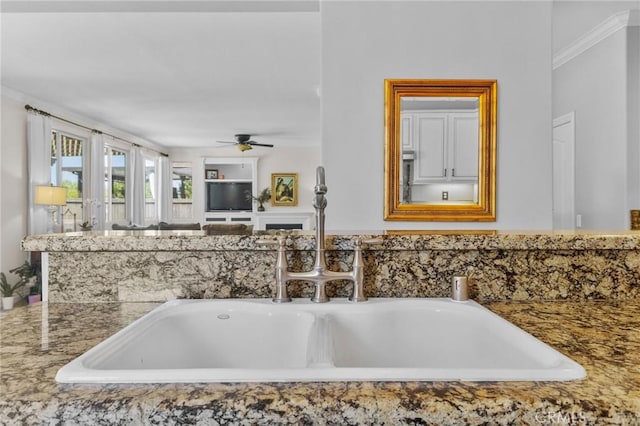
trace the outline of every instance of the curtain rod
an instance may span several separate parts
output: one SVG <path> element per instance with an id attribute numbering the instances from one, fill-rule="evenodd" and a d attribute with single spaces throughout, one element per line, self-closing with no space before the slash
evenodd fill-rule
<path id="1" fill-rule="evenodd" d="M 129 141 L 118 136 L 103 132 L 69 120 L 49 113 L 45 111 L 35 108 L 29 105 L 25 105 L 25 110 L 34 112 L 46 116 L 51 117 L 64 122 L 77 126 L 98 134 L 103 134 L 123 141 L 132 145 L 136 147 L 143 147 L 142 145 L 135 143 Z M 149 149 L 158 153 L 163 156 L 168 157 L 168 154 L 159 151 L 152 148 L 145 147 L 143 148 Z"/>

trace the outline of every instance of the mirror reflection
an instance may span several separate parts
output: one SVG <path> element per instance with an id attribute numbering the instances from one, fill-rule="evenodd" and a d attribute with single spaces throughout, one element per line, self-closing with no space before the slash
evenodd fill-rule
<path id="1" fill-rule="evenodd" d="M 402 183 L 402 204 L 476 204 L 478 200 L 478 143 L 479 131 L 477 98 L 452 97 L 408 97 L 401 97 L 400 126 L 400 139 L 402 143 L 402 166 L 400 170 L 400 179 Z"/>

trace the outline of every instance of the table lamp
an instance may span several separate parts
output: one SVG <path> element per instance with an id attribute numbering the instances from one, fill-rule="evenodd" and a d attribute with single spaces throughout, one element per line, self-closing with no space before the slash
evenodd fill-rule
<path id="1" fill-rule="evenodd" d="M 49 186 L 36 186 L 35 188 L 34 203 L 40 205 L 49 205 L 50 220 L 48 227 L 48 232 L 54 232 L 56 223 L 55 218 L 55 213 L 57 206 L 61 206 L 66 205 L 67 189 L 63 187 Z M 63 232 L 62 225 L 61 223 L 61 232 Z"/>

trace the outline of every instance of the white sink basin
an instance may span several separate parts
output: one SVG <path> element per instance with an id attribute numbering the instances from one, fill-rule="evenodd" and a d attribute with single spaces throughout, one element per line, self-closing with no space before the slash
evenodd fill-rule
<path id="1" fill-rule="evenodd" d="M 120 383 L 278 381 L 416 381 L 447 380 L 485 381 L 506 380 L 571 380 L 586 377 L 581 366 L 539 340 L 474 302 L 456 302 L 449 299 L 370 299 L 367 303 L 354 304 L 342 299 L 333 299 L 330 303 L 316 304 L 302 298 L 286 304 L 274 304 L 268 299 L 219 299 L 215 300 L 183 300 L 167 302 L 58 370 L 56 381 L 66 383 Z"/>

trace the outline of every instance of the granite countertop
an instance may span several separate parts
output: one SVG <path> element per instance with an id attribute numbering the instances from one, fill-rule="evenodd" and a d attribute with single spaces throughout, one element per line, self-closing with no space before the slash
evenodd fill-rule
<path id="1" fill-rule="evenodd" d="M 484 305 L 579 362 L 587 372 L 587 379 L 567 382 L 362 382 L 235 384 L 65 385 L 55 383 L 54 375 L 61 366 L 155 307 L 156 303 L 77 304 L 37 304 L 18 308 L 0 315 L 0 424 L 226 424 L 423 424 L 640 424 L 640 301 L 533 302 L 502 302 Z"/>
<path id="2" fill-rule="evenodd" d="M 326 232 L 326 249 L 353 250 L 355 238 L 380 239 L 382 244 L 368 247 L 369 250 L 605 250 L 611 249 L 622 250 L 640 249 L 640 231 L 591 232 L 585 231 L 557 232 L 473 230 L 469 231 L 444 231 L 388 230 L 339 233 Z M 315 233 L 308 231 L 257 231 L 253 234 L 243 235 L 207 235 L 202 231 L 150 231 L 99 231 L 36 235 L 26 236 L 22 243 L 23 251 L 61 252 L 140 251 L 202 251 L 225 250 L 273 250 L 259 244 L 259 240 L 286 238 L 289 249 L 306 250 L 315 250 Z"/>

